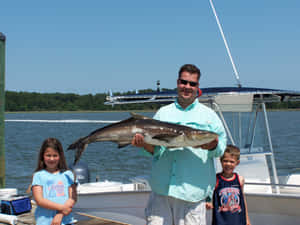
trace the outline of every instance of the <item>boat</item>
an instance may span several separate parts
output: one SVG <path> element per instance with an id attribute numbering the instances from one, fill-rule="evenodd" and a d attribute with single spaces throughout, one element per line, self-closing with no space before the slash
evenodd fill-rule
<path id="1" fill-rule="evenodd" d="M 223 87 L 221 88 L 207 88 L 202 90 L 202 95 L 199 99 L 199 101 L 215 110 L 219 115 L 225 127 L 228 137 L 228 142 L 237 146 L 241 149 L 241 161 L 238 167 L 236 168 L 237 172 L 245 177 L 245 191 L 250 218 L 252 225 L 267 224 L 277 225 L 282 224 L 300 224 L 299 208 L 300 210 L 300 174 L 295 173 L 285 177 L 278 176 L 274 157 L 274 153 L 266 104 L 271 102 L 286 101 L 300 101 L 300 92 L 283 90 L 239 87 Z M 86 213 L 93 215 L 134 225 L 140 225 L 145 224 L 144 213 L 150 191 L 150 187 L 145 176 L 132 178 L 132 183 L 124 183 L 106 181 L 98 182 L 91 182 L 80 184 L 78 188 L 78 201 L 73 210 Z M 128 101 L 143 102 L 145 95 L 141 94 L 126 96 L 115 96 L 114 104 L 123 104 Z M 168 93 L 158 92 L 151 95 L 147 93 L 146 103 L 150 100 L 155 103 L 155 98 L 164 97 L 164 102 L 173 102 L 177 93 Z M 221 171 L 221 166 L 218 159 L 215 160 L 216 171 Z M 207 211 L 207 223 L 210 224 L 211 212 Z"/>
<path id="2" fill-rule="evenodd" d="M 233 60 L 212 0 L 209 0 L 233 68 L 238 87 L 216 87 L 204 88 L 200 91 L 202 95 L 198 98 L 200 102 L 210 107 L 218 113 L 224 125 L 228 138 L 228 143 L 238 146 L 241 150 L 241 161 L 235 170 L 245 178 L 245 192 L 250 220 L 252 225 L 289 225 L 300 224 L 300 173 L 294 173 L 284 177 L 278 176 L 274 156 L 274 152 L 267 109 L 267 104 L 275 102 L 300 101 L 300 92 L 296 91 L 251 87 L 243 87 Z M 146 224 L 144 213 L 148 198 L 151 191 L 146 177 L 140 176 L 132 179 L 130 183 L 122 183 L 109 181 L 81 183 L 78 187 L 78 201 L 73 211 L 82 212 L 132 225 L 142 225 Z M 160 92 L 158 86 L 158 91 L 151 93 L 113 96 L 110 92 L 106 99 L 106 104 L 113 106 L 117 104 L 152 103 L 166 104 L 174 101 L 177 95 L 176 91 L 168 91 Z M 220 173 L 221 167 L 218 158 L 215 162 L 216 171 Z M 211 211 L 207 210 L 207 224 L 211 224 Z"/>

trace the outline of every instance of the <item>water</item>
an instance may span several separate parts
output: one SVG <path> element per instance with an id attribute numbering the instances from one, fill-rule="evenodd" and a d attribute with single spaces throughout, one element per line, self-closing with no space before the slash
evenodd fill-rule
<path id="1" fill-rule="evenodd" d="M 108 124 L 100 121 L 113 121 L 125 119 L 131 115 L 127 112 L 106 112 L 104 113 L 22 113 L 6 114 L 5 131 L 6 187 L 18 188 L 19 193 L 24 193 L 31 181 L 32 174 L 36 166 L 38 153 L 41 144 L 46 137 L 56 137 L 62 142 L 64 149 L 75 140 L 80 137 L 86 135 L 92 131 Z M 140 149 L 130 146 L 118 150 L 116 143 L 107 142 L 91 143 L 82 155 L 81 160 L 87 162 L 91 173 L 91 181 L 95 181 L 97 175 L 102 180 L 106 180 L 128 182 L 132 177 L 149 174 L 151 169 L 151 158 L 140 155 Z M 280 111 L 268 113 L 275 155 L 275 159 L 279 175 L 285 175 L 300 168 L 300 140 L 299 136 L 300 132 L 300 111 Z M 69 165 L 74 159 L 74 151 L 67 151 L 65 154 Z M 154 113 L 142 113 L 147 116 L 152 116 Z M 30 120 L 41 120 L 38 122 L 30 122 Z"/>

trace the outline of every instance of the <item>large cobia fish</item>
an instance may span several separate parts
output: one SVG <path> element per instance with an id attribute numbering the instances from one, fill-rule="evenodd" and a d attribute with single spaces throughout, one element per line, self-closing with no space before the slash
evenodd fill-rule
<path id="1" fill-rule="evenodd" d="M 118 147 L 121 148 L 130 144 L 135 134 L 140 133 L 144 135 L 144 141 L 147 143 L 152 145 L 163 146 L 170 148 L 183 147 L 191 146 L 192 147 L 198 147 L 201 145 L 209 143 L 215 140 L 219 136 L 215 133 L 203 130 L 195 129 L 190 127 L 161 121 L 157 120 L 133 113 L 131 113 L 132 117 L 122 121 L 114 123 L 94 131 L 87 136 L 79 139 L 69 146 L 68 149 L 77 149 L 74 164 L 78 161 L 81 155 L 86 148 L 88 144 L 95 142 L 111 141 L 118 143 Z"/>

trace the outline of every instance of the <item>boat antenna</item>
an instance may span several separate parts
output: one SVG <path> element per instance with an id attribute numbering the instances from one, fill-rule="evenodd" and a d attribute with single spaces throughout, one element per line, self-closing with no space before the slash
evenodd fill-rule
<path id="1" fill-rule="evenodd" d="M 234 62 L 229 48 L 227 42 L 221 25 L 219 20 L 213 3 L 212 0 L 209 0 L 212 10 L 216 19 L 217 24 L 223 40 L 229 57 L 234 71 L 235 77 L 237 81 L 237 84 L 239 88 L 242 87 L 238 73 Z"/>

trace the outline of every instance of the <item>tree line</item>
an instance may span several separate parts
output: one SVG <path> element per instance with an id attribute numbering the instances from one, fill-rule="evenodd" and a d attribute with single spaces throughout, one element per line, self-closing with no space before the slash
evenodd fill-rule
<path id="1" fill-rule="evenodd" d="M 157 103 L 135 104 L 114 105 L 114 107 L 108 105 L 104 105 L 106 98 L 107 94 L 103 93 L 92 95 L 93 94 L 82 95 L 70 93 L 47 93 L 25 92 L 5 91 L 5 111 L 9 112 L 26 111 L 97 111 L 120 110 L 157 110 L 161 105 Z M 267 103 L 267 107 L 270 109 L 284 109 L 291 108 L 293 109 L 300 108 L 300 102 L 275 102 L 273 103 Z M 139 93 L 147 93 L 156 92 L 156 90 L 148 89 L 139 91 Z M 124 93 L 112 93 L 115 95 L 120 95 L 135 94 L 129 91 Z M 169 89 L 163 89 L 162 91 L 171 90 Z"/>
<path id="2" fill-rule="evenodd" d="M 156 103 L 138 104 L 114 105 L 113 107 L 110 105 L 104 105 L 106 98 L 107 94 L 103 93 L 99 93 L 94 95 L 90 94 L 82 95 L 71 93 L 47 93 L 25 92 L 5 91 L 5 112 L 30 111 L 90 111 L 133 110 L 154 110 L 159 109 L 160 105 Z M 121 93 L 117 92 L 112 95 L 123 95 L 134 94 L 135 92 L 127 91 L 129 92 Z M 149 89 L 139 91 L 139 93 L 147 93 L 156 92 L 155 90 Z M 164 89 L 165 91 L 170 89 Z"/>

